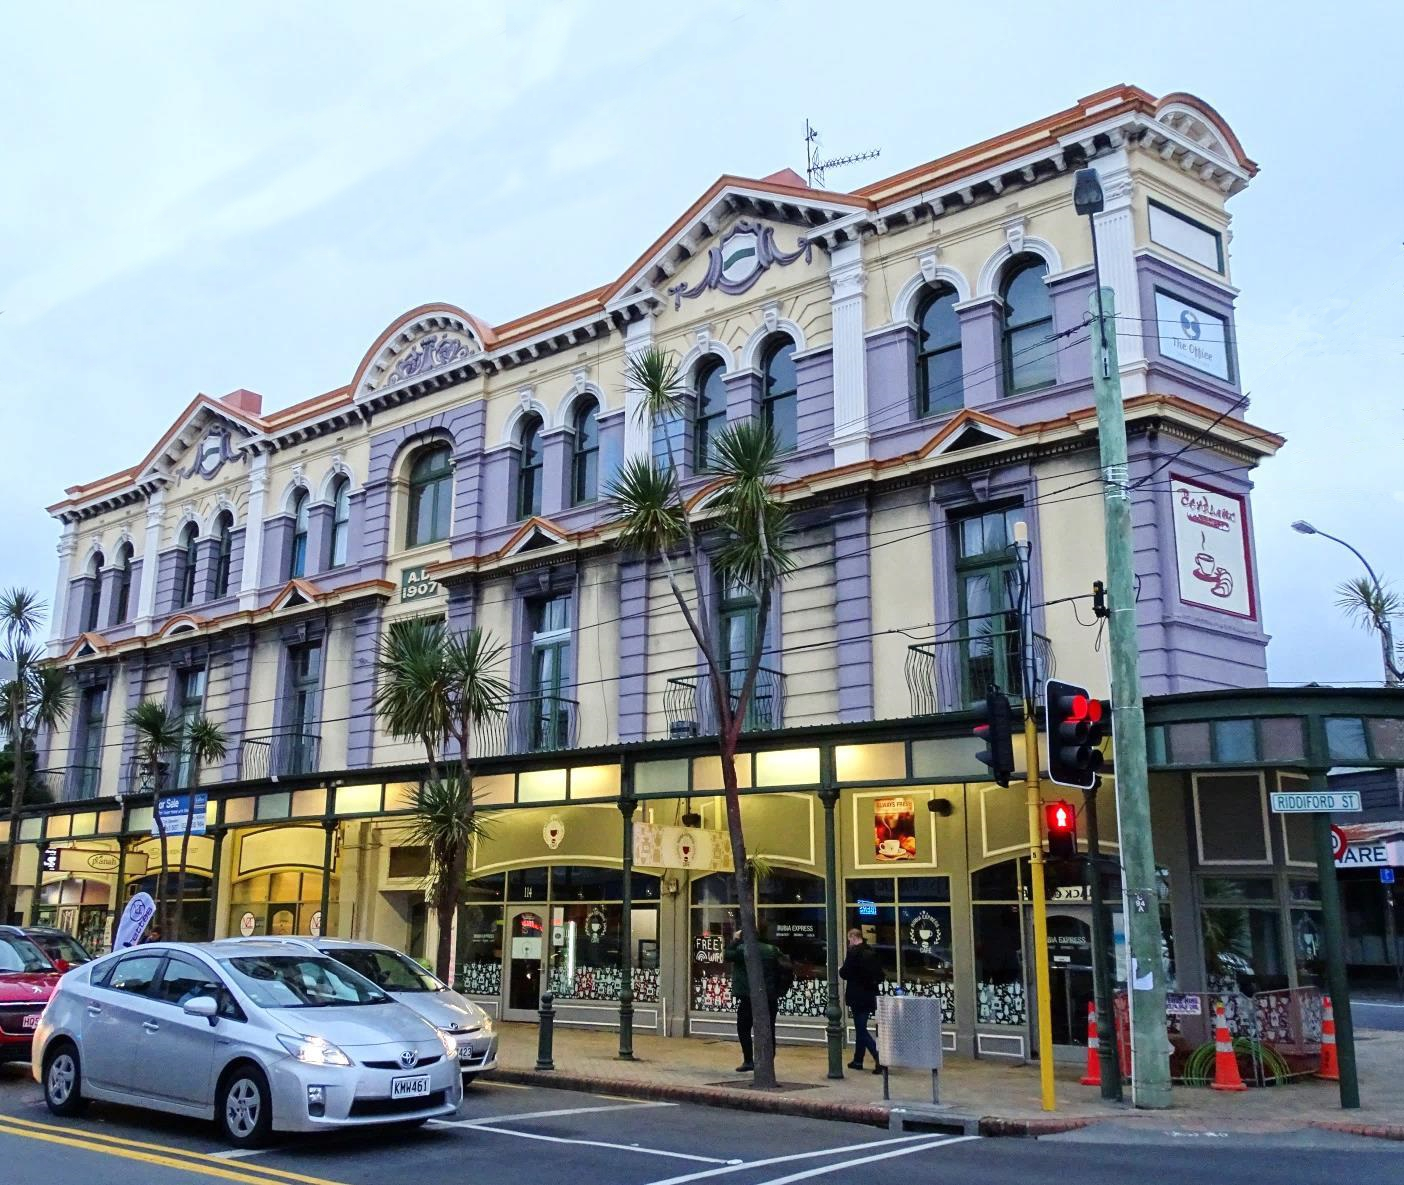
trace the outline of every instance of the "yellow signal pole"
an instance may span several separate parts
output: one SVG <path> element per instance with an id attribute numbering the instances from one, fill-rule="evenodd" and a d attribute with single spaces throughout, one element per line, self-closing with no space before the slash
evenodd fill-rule
<path id="1" fill-rule="evenodd" d="M 1015 522 L 1015 548 L 1022 568 L 1021 651 L 1026 776 L 1025 784 L 1028 819 L 1034 940 L 1036 1021 L 1042 1108 L 1048 1112 L 1056 1109 L 1051 1026 L 1051 994 L 1048 940 L 1040 775 L 1041 765 L 1034 705 L 1037 668 L 1033 652 L 1029 573 L 1030 548 L 1027 523 Z"/>

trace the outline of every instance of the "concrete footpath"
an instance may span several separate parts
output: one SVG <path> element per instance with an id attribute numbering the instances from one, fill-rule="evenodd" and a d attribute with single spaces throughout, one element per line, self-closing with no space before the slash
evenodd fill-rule
<path id="1" fill-rule="evenodd" d="M 1349 1112 L 1340 1110 L 1337 1084 L 1311 1079 L 1233 1094 L 1176 1086 L 1172 1110 L 1151 1112 L 1102 1101 L 1097 1087 L 1079 1086 L 1082 1066 L 1058 1066 L 1056 1111 L 1042 1111 L 1037 1066 L 950 1057 L 940 1075 L 941 1111 L 919 1114 L 921 1126 L 993 1136 L 1035 1136 L 1052 1134 L 1110 1120 L 1138 1123 L 1155 1130 L 1271 1133 L 1315 1127 L 1404 1141 L 1404 1032 L 1366 1030 L 1356 1038 L 1362 1108 Z M 892 1071 L 890 1103 L 882 1099 L 882 1077 L 845 1068 L 843 1080 L 828 1080 L 826 1051 L 820 1046 L 781 1046 L 777 1059 L 779 1091 L 757 1091 L 749 1086 L 750 1075 L 734 1072 L 740 1056 L 736 1043 L 705 1038 L 669 1039 L 640 1034 L 634 1040 L 635 1061 L 619 1061 L 616 1032 L 556 1028 L 552 1071 L 536 1071 L 538 1031 L 536 1025 L 502 1023 L 498 1078 L 517 1083 L 889 1126 L 894 1108 L 902 1109 L 896 1120 L 908 1123 L 919 1117 L 915 1108 L 930 1107 L 930 1074 L 919 1071 Z"/>

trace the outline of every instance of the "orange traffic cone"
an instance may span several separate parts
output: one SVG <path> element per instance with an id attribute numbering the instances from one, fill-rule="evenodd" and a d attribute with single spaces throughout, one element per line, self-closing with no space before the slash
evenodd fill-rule
<path id="1" fill-rule="evenodd" d="M 1222 1002 L 1215 1002 L 1215 1078 L 1210 1088 L 1217 1091 L 1245 1091 L 1247 1088 L 1242 1079 L 1238 1065 Z"/>
<path id="2" fill-rule="evenodd" d="M 1088 1010 L 1087 1059 L 1086 1071 L 1080 1083 L 1085 1086 L 1100 1085 L 1099 1041 L 1095 1005 L 1094 1001 L 1089 1001 Z"/>
<path id="3" fill-rule="evenodd" d="M 1321 1056 L 1320 1067 L 1316 1076 L 1323 1079 L 1334 1081 L 1339 1081 L 1339 1067 L 1337 1057 L 1337 1048 L 1332 1000 L 1328 994 L 1323 999 L 1323 1013 L 1321 1043 Z"/>

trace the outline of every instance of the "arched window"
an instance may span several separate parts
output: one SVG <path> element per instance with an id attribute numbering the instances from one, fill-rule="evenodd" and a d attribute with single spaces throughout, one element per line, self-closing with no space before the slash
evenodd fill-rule
<path id="1" fill-rule="evenodd" d="M 84 628 L 85 632 L 94 632 L 98 629 L 101 594 L 102 571 L 104 564 L 104 557 L 101 551 L 94 553 L 89 566 L 89 573 L 93 579 L 86 608 Z"/>
<path id="2" fill-rule="evenodd" d="M 926 416 L 960 409 L 963 403 L 961 337 L 959 319 L 955 310 L 958 295 L 948 285 L 929 291 L 920 307 L 917 322 L 917 357 L 916 410 L 918 416 Z"/>
<path id="3" fill-rule="evenodd" d="M 118 573 L 112 619 L 112 624 L 122 624 L 128 619 L 132 576 L 132 564 L 134 552 L 133 545 L 129 542 L 123 544 L 119 550 L 117 563 Z"/>
<path id="4" fill-rule="evenodd" d="M 450 528 L 452 489 L 450 445 L 443 443 L 428 447 L 418 454 L 410 467 L 406 546 L 411 547 L 442 541 L 448 537 Z"/>
<path id="5" fill-rule="evenodd" d="M 181 551 L 178 562 L 175 608 L 182 608 L 193 604 L 197 563 L 197 526 L 193 523 L 188 523 L 181 533 Z"/>
<path id="6" fill-rule="evenodd" d="M 598 405 L 594 399 L 587 399 L 577 409 L 574 416 L 574 430 L 571 467 L 571 505 L 579 505 L 594 501 L 598 495 L 599 432 L 597 423 Z"/>
<path id="7" fill-rule="evenodd" d="M 217 547 L 212 592 L 213 598 L 221 598 L 228 595 L 230 583 L 232 550 L 232 514 L 227 510 L 220 513 L 216 521 L 216 533 Z"/>
<path id="8" fill-rule="evenodd" d="M 1050 341 L 1053 319 L 1052 301 L 1045 280 L 1049 265 L 1040 257 L 1024 255 L 1014 258 L 1006 270 L 1002 294 L 1004 309 L 1003 351 L 1006 395 L 1021 393 L 1052 384 L 1055 380 L 1055 347 Z"/>
<path id="9" fill-rule="evenodd" d="M 727 397 L 723 380 L 724 366 L 720 359 L 713 358 L 705 361 L 698 371 L 695 384 L 696 400 L 694 423 L 694 473 L 708 469 L 712 459 L 712 451 L 717 435 L 725 425 Z"/>
<path id="10" fill-rule="evenodd" d="M 789 338 L 779 338 L 769 349 L 765 357 L 764 369 L 763 410 L 764 420 L 774 436 L 778 450 L 782 452 L 793 451 L 797 445 L 796 375 L 794 357 L 795 346 Z"/>
<path id="11" fill-rule="evenodd" d="M 310 496 L 306 488 L 300 488 L 294 496 L 293 507 L 294 524 L 289 559 L 288 578 L 302 578 L 306 573 L 309 526 Z"/>
<path id="12" fill-rule="evenodd" d="M 541 507 L 543 455 L 540 437 L 542 423 L 539 417 L 533 415 L 524 419 L 519 431 L 520 455 L 518 465 L 516 499 L 517 519 L 525 519 L 540 513 Z"/>
<path id="13" fill-rule="evenodd" d="M 350 481 L 346 476 L 339 476 L 333 484 L 332 491 L 333 513 L 328 555 L 328 566 L 334 568 L 345 565 L 347 557 L 350 507 L 349 500 Z"/>

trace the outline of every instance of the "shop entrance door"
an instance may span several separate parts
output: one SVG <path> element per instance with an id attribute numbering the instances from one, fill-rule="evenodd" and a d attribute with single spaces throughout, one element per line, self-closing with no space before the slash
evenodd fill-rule
<path id="1" fill-rule="evenodd" d="M 505 996 L 503 1003 L 503 1015 L 506 1020 L 536 1021 L 540 1004 L 542 970 L 545 947 L 545 914 L 530 908 L 513 911 L 508 920 L 509 940 L 506 945 Z"/>
<path id="2" fill-rule="evenodd" d="M 1091 915 L 1088 909 L 1049 910 L 1048 933 L 1050 972 L 1050 1015 L 1053 1045 L 1058 1046 L 1087 1046 L 1087 1009 L 1094 996 L 1091 955 Z"/>

